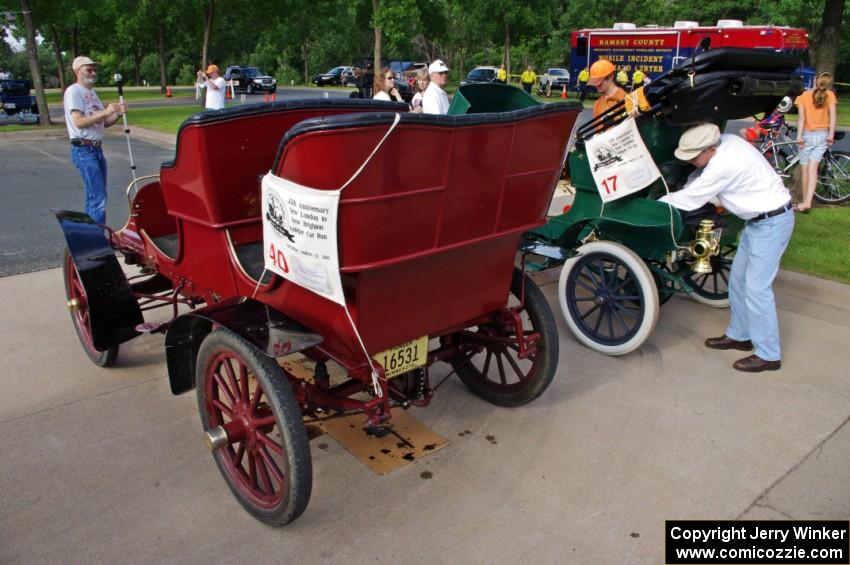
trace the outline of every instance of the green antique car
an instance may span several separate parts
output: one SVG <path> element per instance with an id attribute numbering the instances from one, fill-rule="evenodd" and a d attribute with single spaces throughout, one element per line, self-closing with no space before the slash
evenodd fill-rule
<path id="1" fill-rule="evenodd" d="M 524 261 L 527 269 L 548 269 L 561 265 L 558 300 L 566 323 L 580 343 L 608 355 L 623 355 L 641 346 L 657 324 L 660 305 L 676 294 L 686 294 L 698 301 L 714 307 L 728 307 L 728 274 L 743 221 L 712 205 L 687 213 L 657 200 L 662 194 L 682 188 L 695 168 L 673 157 L 680 135 L 690 125 L 713 121 L 723 130 L 727 120 L 743 118 L 772 109 L 790 91 L 800 90 L 801 82 L 792 75 L 800 60 L 793 56 L 756 50 L 724 48 L 701 53 L 645 87 L 633 113 L 628 114 L 624 102 L 580 127 L 568 156 L 574 196 L 572 204 L 542 227 L 527 233 L 520 251 L 530 256 Z M 593 136 L 631 118 L 662 177 L 638 192 L 604 204 L 591 172 L 586 144 Z M 517 88 L 500 85 L 470 85 L 460 88 L 448 113 L 493 112 L 539 104 Z"/>

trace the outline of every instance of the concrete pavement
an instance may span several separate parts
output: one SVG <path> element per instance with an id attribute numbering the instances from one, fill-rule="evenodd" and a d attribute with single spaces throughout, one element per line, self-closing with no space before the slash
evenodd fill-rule
<path id="1" fill-rule="evenodd" d="M 541 398 L 526 407 L 504 410 L 473 397 L 456 378 L 449 379 L 427 409 L 413 409 L 413 415 L 452 442 L 447 448 L 385 476 L 376 476 L 326 435 L 311 442 L 315 484 L 311 504 L 300 519 L 284 529 L 270 529 L 249 517 L 230 494 L 203 442 L 194 394 L 171 397 L 166 376 L 162 336 L 144 336 L 122 347 L 117 368 L 93 367 L 80 348 L 65 309 L 60 270 L 49 270 L 0 278 L 0 292 L 6 299 L 0 330 L 3 365 L 0 384 L 0 563 L 17 563 L 465 563 L 546 563 L 649 564 L 662 562 L 664 519 L 807 518 L 847 519 L 850 514 L 850 426 L 850 382 L 842 355 L 850 341 L 850 287 L 793 273 L 781 272 L 777 286 L 784 351 L 782 371 L 748 376 L 729 368 L 740 353 L 707 350 L 701 340 L 722 331 L 728 314 L 676 297 L 663 307 L 657 329 L 641 350 L 621 358 L 604 357 L 577 344 L 557 312 L 556 284 L 543 286 L 558 319 L 561 356 L 556 380 Z M 448 369 L 436 365 L 437 380 Z"/>

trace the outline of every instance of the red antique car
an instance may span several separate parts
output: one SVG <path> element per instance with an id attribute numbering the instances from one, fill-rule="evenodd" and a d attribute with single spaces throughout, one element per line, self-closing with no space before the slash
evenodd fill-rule
<path id="1" fill-rule="evenodd" d="M 516 267 L 518 242 L 525 231 L 543 224 L 580 107 L 572 104 L 554 104 L 510 112 L 450 117 L 408 114 L 402 105 L 364 100 L 317 100 L 274 103 L 195 114 L 180 127 L 174 162 L 163 164 L 160 173 L 128 186 L 131 214 L 126 226 L 114 231 L 77 212 L 56 211 L 68 245 L 64 265 L 69 310 L 85 351 L 101 367 L 115 363 L 119 344 L 145 332 L 164 332 L 169 381 L 174 395 L 196 389 L 203 427 L 221 473 L 240 502 L 256 518 L 273 525 L 284 525 L 304 512 L 311 494 L 312 470 L 305 422 L 320 416 L 363 413 L 366 432 L 380 435 L 390 430 L 392 409 L 428 404 L 435 388 L 429 378 L 429 365 L 446 362 L 473 393 L 499 406 L 517 406 L 537 398 L 551 382 L 558 361 L 558 336 L 552 313 L 540 290 Z M 342 306 L 265 269 L 260 177 L 268 174 L 319 190 L 338 189 L 366 162 L 340 197 L 338 219 L 339 271 L 344 295 Z M 278 359 L 298 352 L 313 362 L 313 377 L 302 379 L 283 368 Z M 170 306 L 171 318 L 159 323 L 144 321 L 147 310 Z M 328 378 L 330 362 L 344 368 L 345 380 Z M 119 264 L 115 251 L 138 272 L 129 276 Z M 392 126 L 385 143 L 368 157 Z"/>

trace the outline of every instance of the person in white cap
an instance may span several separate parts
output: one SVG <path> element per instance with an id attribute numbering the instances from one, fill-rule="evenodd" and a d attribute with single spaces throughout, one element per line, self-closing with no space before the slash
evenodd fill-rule
<path id="1" fill-rule="evenodd" d="M 736 361 L 732 366 L 738 370 L 752 372 L 781 369 L 780 337 L 772 284 L 777 274 L 781 258 L 792 235 L 795 221 L 789 192 L 782 180 L 755 147 L 736 135 L 722 134 L 715 124 L 700 124 L 685 131 L 675 152 L 676 158 L 688 162 L 701 170 L 699 175 L 681 190 L 659 199 L 683 210 L 693 210 L 714 199 L 730 212 L 746 221 L 731 268 L 728 287 L 731 312 L 729 325 L 722 336 L 705 340 L 705 346 L 715 349 L 748 351 L 755 349 L 754 354 Z"/>
<path id="2" fill-rule="evenodd" d="M 81 174 L 85 188 L 85 211 L 95 221 L 100 224 L 105 224 L 107 193 L 106 189 L 107 165 L 101 146 L 104 129 L 118 121 L 127 108 L 126 103 L 111 103 L 104 107 L 93 88 L 97 78 L 96 63 L 86 56 L 79 56 L 72 62 L 72 68 L 76 76 L 77 81 L 65 90 L 63 101 L 65 120 L 71 143 L 71 160 Z"/>
<path id="3" fill-rule="evenodd" d="M 447 114 L 449 107 L 449 103 L 448 96 L 444 89 L 448 81 L 448 75 L 449 69 L 442 60 L 438 59 L 429 65 L 428 70 L 431 81 L 424 93 L 422 105 L 423 113 L 430 114 Z"/>

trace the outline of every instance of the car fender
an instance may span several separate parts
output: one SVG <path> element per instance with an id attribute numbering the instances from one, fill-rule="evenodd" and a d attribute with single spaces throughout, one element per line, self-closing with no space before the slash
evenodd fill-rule
<path id="1" fill-rule="evenodd" d="M 224 301 L 184 314 L 174 320 L 167 330 L 165 344 L 169 380 L 172 393 L 176 395 L 195 389 L 195 371 L 198 352 L 205 337 L 214 329 L 223 329 L 243 338 L 260 353 L 269 357 L 278 358 L 310 348 L 322 342 L 322 337 L 268 305 L 248 297 L 234 297 Z"/>
<path id="2" fill-rule="evenodd" d="M 67 246 L 78 272 L 86 297 L 94 348 L 99 351 L 106 351 L 139 335 L 135 328 L 144 321 L 140 308 L 130 285 L 117 259 L 103 226 L 99 225 L 88 214 L 64 210 L 51 210 L 57 218 L 66 240 Z"/>

